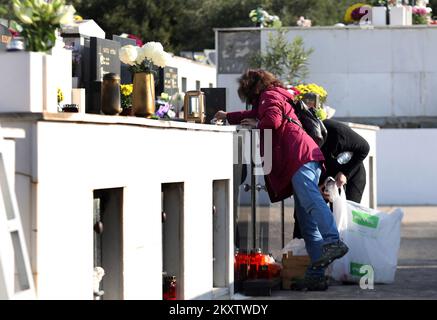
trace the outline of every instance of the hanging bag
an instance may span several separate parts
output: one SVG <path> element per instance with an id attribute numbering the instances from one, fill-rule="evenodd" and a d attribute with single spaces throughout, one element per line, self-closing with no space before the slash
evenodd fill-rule
<path id="1" fill-rule="evenodd" d="M 288 102 L 292 107 L 299 121 L 297 121 L 288 116 L 284 112 L 283 117 L 284 119 L 297 125 L 304 129 L 309 136 L 315 141 L 320 149 L 325 142 L 327 138 L 327 130 L 325 126 L 321 120 L 317 117 L 313 109 L 308 107 L 302 100 L 292 101 L 294 100 L 288 100 Z"/>

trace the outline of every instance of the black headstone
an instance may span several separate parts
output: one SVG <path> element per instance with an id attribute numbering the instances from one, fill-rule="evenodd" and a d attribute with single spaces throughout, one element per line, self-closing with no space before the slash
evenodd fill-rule
<path id="1" fill-rule="evenodd" d="M 105 74 L 110 73 L 115 73 L 120 75 L 120 63 L 119 54 L 120 44 L 116 41 L 92 37 L 90 39 L 90 74 L 91 80 L 98 81 L 102 81 Z"/>
<path id="2" fill-rule="evenodd" d="M 172 96 L 179 92 L 178 83 L 178 69 L 173 67 L 165 67 L 163 68 L 159 68 L 158 77 L 156 81 L 156 86 L 155 91 L 158 96 L 164 92 Z"/>
<path id="3" fill-rule="evenodd" d="M 221 110 L 226 111 L 226 88 L 201 88 L 201 91 L 204 92 L 205 102 L 204 100 L 205 106 L 205 114 L 206 116 L 205 123 L 208 124 L 210 123 L 217 111 Z"/>
<path id="4" fill-rule="evenodd" d="M 128 68 L 129 66 L 125 64 L 121 63 L 121 84 L 128 84 L 132 83 L 133 79 L 132 80 L 132 75 Z M 126 45 L 131 45 L 136 46 L 136 40 L 119 36 L 115 35 L 113 35 L 113 40 L 118 42 L 120 44 L 120 48 Z"/>
<path id="5" fill-rule="evenodd" d="M 101 108 L 101 86 L 104 74 L 113 73 L 120 75 L 120 64 L 119 54 L 120 44 L 116 41 L 92 37 L 91 36 L 89 46 L 89 60 L 87 64 L 85 60 L 84 66 L 88 65 L 87 69 L 82 70 L 87 72 L 84 76 L 85 87 L 87 91 L 86 96 L 86 112 L 100 114 Z"/>
<path id="6" fill-rule="evenodd" d="M 6 51 L 7 45 L 11 40 L 12 38 L 12 36 L 8 28 L 2 24 L 0 24 L 0 51 Z"/>

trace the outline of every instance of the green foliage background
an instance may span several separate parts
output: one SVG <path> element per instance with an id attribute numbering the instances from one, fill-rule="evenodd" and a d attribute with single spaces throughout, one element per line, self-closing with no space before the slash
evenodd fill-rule
<path id="1" fill-rule="evenodd" d="M 67 0 L 67 2 L 72 3 L 80 15 L 85 18 L 92 18 L 105 30 L 109 38 L 114 34 L 128 33 L 138 35 L 145 41 L 160 41 L 167 50 L 177 53 L 182 50 L 194 51 L 214 48 L 214 33 L 213 28 L 254 26 L 248 17 L 250 10 L 260 6 L 271 14 L 278 15 L 281 19 L 284 26 L 294 26 L 299 16 L 304 16 L 312 20 L 313 25 L 332 25 L 338 22 L 343 22 L 344 12 L 349 5 L 359 2 L 369 2 L 371 1 L 347 0 L 201 0 Z M 0 0 L 0 14 L 8 17 L 10 0 Z M 431 0 L 434 13 L 437 17 L 437 0 Z"/>

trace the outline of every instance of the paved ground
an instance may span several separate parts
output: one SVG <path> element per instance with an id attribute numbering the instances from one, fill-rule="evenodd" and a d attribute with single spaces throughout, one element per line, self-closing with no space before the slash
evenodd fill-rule
<path id="1" fill-rule="evenodd" d="M 401 242 L 395 284 L 375 285 L 374 290 L 361 290 L 358 285 L 348 285 L 334 284 L 325 292 L 299 292 L 280 290 L 273 293 L 271 297 L 260 297 L 264 299 L 296 300 L 307 299 L 437 299 L 437 207 L 403 207 L 404 211 L 404 215 L 402 227 Z M 235 299 L 260 299 L 256 297 L 248 297 L 240 295 L 236 295 Z M 391 208 L 384 206 L 383 211 L 389 211 Z"/>

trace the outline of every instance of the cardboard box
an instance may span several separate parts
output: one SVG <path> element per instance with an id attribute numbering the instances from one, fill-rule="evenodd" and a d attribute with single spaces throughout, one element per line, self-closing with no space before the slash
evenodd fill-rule
<path id="1" fill-rule="evenodd" d="M 284 279 L 289 279 L 302 277 L 304 276 L 307 269 L 307 267 L 300 267 L 302 268 L 287 269 L 283 269 L 281 272 L 281 278 Z"/>
<path id="2" fill-rule="evenodd" d="M 283 268 L 281 272 L 282 289 L 286 290 L 290 289 L 291 283 L 292 278 L 299 278 L 304 277 L 305 273 L 307 269 L 310 264 L 310 260 L 309 256 L 294 256 L 292 252 L 287 253 L 289 254 L 284 254 L 282 261 Z"/>
<path id="3" fill-rule="evenodd" d="M 292 252 L 291 251 L 287 254 L 283 254 L 282 264 L 284 269 L 291 268 L 299 267 L 303 267 L 308 268 L 306 267 L 310 264 L 310 260 L 309 256 L 294 256 Z"/>

